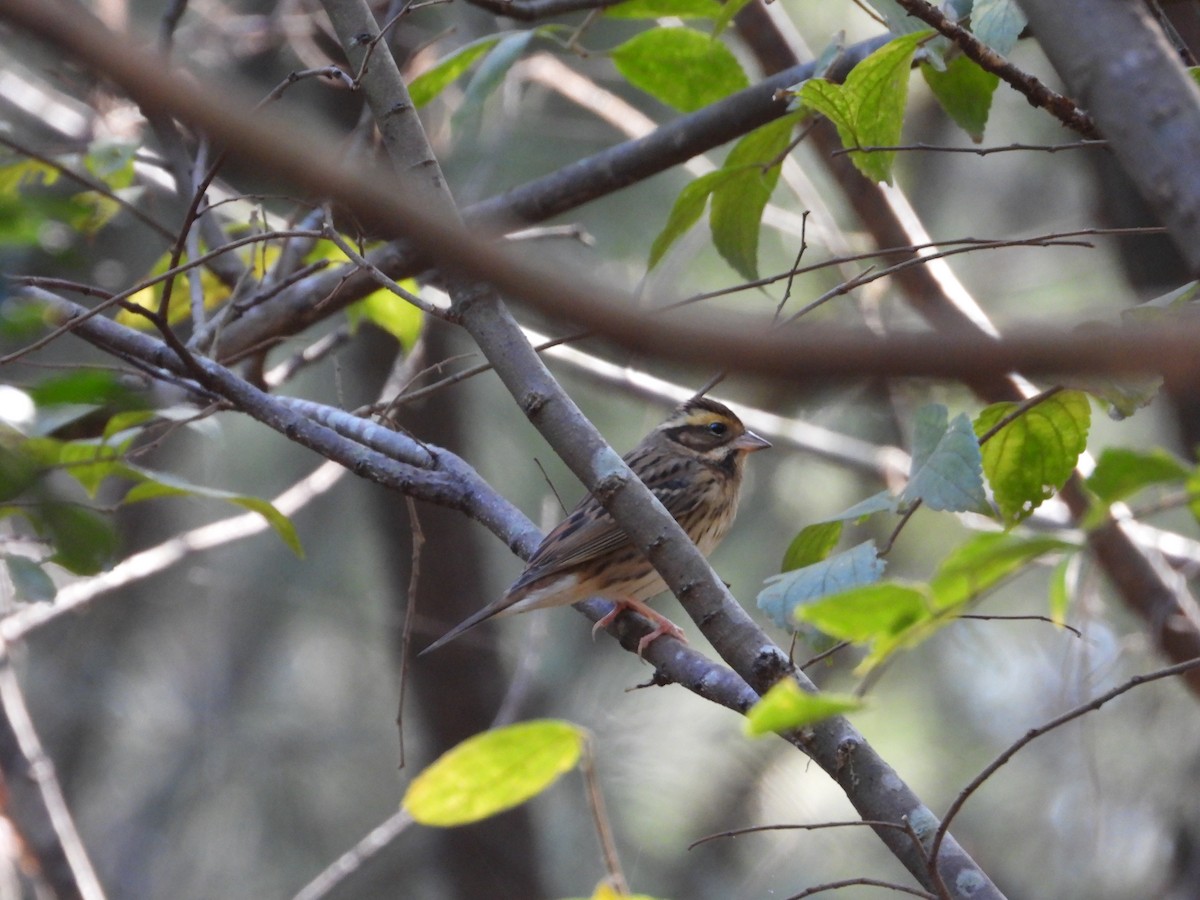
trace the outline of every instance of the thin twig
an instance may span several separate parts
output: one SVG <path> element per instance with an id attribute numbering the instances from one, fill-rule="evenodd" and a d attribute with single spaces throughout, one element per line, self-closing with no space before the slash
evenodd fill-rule
<path id="1" fill-rule="evenodd" d="M 1006 749 L 963 788 L 947 810 L 937 830 L 930 848 L 930 856 L 935 864 L 942 844 L 948 834 L 950 823 L 978 788 L 1018 752 L 1034 740 L 1088 713 L 1099 709 L 1113 699 L 1141 685 L 1189 672 L 1200 667 L 1200 658 L 1195 658 L 1142 675 L 1136 675 L 1121 685 L 1086 703 L 1082 704 L 1042 725 L 1030 730 Z"/>
<path id="2" fill-rule="evenodd" d="M 412 545 L 411 554 L 411 568 L 400 648 L 400 673 L 396 724 L 398 729 L 399 753 L 399 769 L 406 767 L 403 719 L 404 705 L 410 667 L 410 653 L 411 639 L 416 613 L 417 590 L 419 581 L 421 555 L 425 542 L 425 536 L 419 520 L 415 503 L 411 496 L 405 495 L 405 501 L 409 518 Z"/>
<path id="3" fill-rule="evenodd" d="M 348 851 L 323 870 L 311 881 L 295 894 L 293 900 L 318 900 L 329 895 L 338 885 L 355 872 L 367 861 L 386 847 L 414 821 L 406 809 L 402 808 L 371 831 Z"/>
<path id="4" fill-rule="evenodd" d="M 584 738 L 580 760 L 580 769 L 584 779 L 585 790 L 599 841 L 609 884 L 619 895 L 626 895 L 629 891 L 627 882 L 623 873 L 599 783 L 595 771 L 592 738 L 588 736 Z"/>
<path id="5" fill-rule="evenodd" d="M 802 900 L 817 894 L 852 886 L 867 886 L 878 887 L 930 900 L 938 900 L 938 896 L 921 889 L 912 888 L 895 883 L 864 877 L 859 877 L 823 883 L 812 887 L 786 898 L 786 900 Z"/>

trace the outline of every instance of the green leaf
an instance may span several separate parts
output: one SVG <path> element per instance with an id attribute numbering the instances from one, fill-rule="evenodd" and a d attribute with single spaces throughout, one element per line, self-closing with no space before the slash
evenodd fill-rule
<path id="1" fill-rule="evenodd" d="M 127 475 L 131 470 L 124 462 L 122 456 L 124 448 L 94 441 L 74 441 L 61 444 L 58 462 L 64 470 L 81 484 L 90 497 L 95 498 L 101 483 L 109 477 Z"/>
<path id="2" fill-rule="evenodd" d="M 1011 422 L 982 446 L 983 466 L 1004 523 L 1010 527 L 1022 521 L 1065 484 L 1085 448 L 1090 424 L 1090 406 L 1086 395 L 1079 391 L 1064 391 L 1045 399 Z M 1017 408 L 1016 403 L 1001 403 L 986 407 L 975 421 L 975 434 L 982 436 Z"/>
<path id="3" fill-rule="evenodd" d="M 793 679 L 785 677 L 768 690 L 764 696 L 748 710 L 746 715 L 745 730 L 749 736 L 790 732 L 829 718 L 862 708 L 864 704 L 861 698 L 846 694 L 822 693 L 810 693 L 803 690 Z"/>
<path id="4" fill-rule="evenodd" d="M 989 512 L 982 480 L 982 463 L 979 444 L 967 415 L 961 414 L 948 424 L 948 410 L 940 404 L 931 404 L 918 410 L 915 419 L 914 446 L 910 478 L 901 495 L 902 504 L 908 505 L 920 500 L 933 510 L 959 512 L 964 511 Z"/>
<path id="5" fill-rule="evenodd" d="M 85 404 L 102 405 L 108 403 L 128 404 L 136 397 L 126 384 L 111 371 L 92 369 L 78 369 L 62 375 L 56 375 L 42 380 L 30 388 L 29 393 L 38 406 L 65 404 Z"/>
<path id="6" fill-rule="evenodd" d="M 870 646 L 870 651 L 856 670 L 860 675 L 870 671 L 901 647 L 915 645 L 950 620 L 946 617 L 936 617 L 923 586 L 909 586 L 892 583 L 881 583 L 858 588 L 823 599 L 817 603 L 798 609 L 796 615 L 799 620 L 834 638 Z"/>
<path id="7" fill-rule="evenodd" d="M 274 507 L 269 501 L 259 498 L 192 484 L 168 474 L 129 466 L 129 473 L 144 480 L 129 490 L 121 502 L 128 504 L 166 496 L 186 496 L 220 500 L 261 515 L 287 546 L 298 557 L 303 558 L 304 554 L 299 538 L 291 521 Z"/>
<path id="8" fill-rule="evenodd" d="M 788 547 L 781 566 L 781 572 L 796 570 L 825 560 L 837 544 L 842 533 L 843 525 L 841 521 L 814 524 L 806 527 L 797 534 Z"/>
<path id="9" fill-rule="evenodd" d="M 18 598 L 28 602 L 44 602 L 53 600 L 56 593 L 56 588 L 52 580 L 40 565 L 25 556 L 5 555 L 4 559 L 11 580 Z"/>
<path id="10" fill-rule="evenodd" d="M 11 449 L 0 445 L 0 502 L 8 501 L 20 495 L 33 485 L 41 477 L 42 468 L 28 453 L 23 444 Z"/>
<path id="11" fill-rule="evenodd" d="M 747 75 L 730 50 L 723 44 L 698 31 L 682 27 L 656 27 L 640 33 L 610 52 L 616 68 L 629 83 L 681 112 L 692 112 L 749 86 Z"/>
<path id="12" fill-rule="evenodd" d="M 1088 488 L 1105 504 L 1111 504 L 1131 496 L 1146 487 L 1157 484 L 1182 483 L 1188 478 L 1191 469 L 1171 454 L 1164 450 L 1137 451 L 1123 448 L 1108 448 L 1101 454 L 1093 472 L 1086 482 Z"/>
<path id="13" fill-rule="evenodd" d="M 720 13 L 716 18 L 714 22 L 712 37 L 715 40 L 729 25 L 737 14 L 752 0 L 725 0 Z"/>
<path id="14" fill-rule="evenodd" d="M 961 128 L 977 143 L 981 141 L 990 111 L 993 96 L 999 82 L 999 76 L 984 70 L 967 57 L 959 56 L 948 63 L 942 72 L 931 65 L 923 63 L 920 67 L 922 74 L 938 102 L 955 123 Z"/>
<path id="15" fill-rule="evenodd" d="M 411 350 L 420 334 L 423 322 L 423 313 L 419 308 L 391 291 L 380 289 L 348 307 L 346 311 L 352 325 L 356 324 L 358 318 L 363 318 L 373 323 L 396 338 L 406 350 Z M 413 294 L 419 294 L 419 286 L 414 279 L 407 279 L 399 284 Z"/>
<path id="16" fill-rule="evenodd" d="M 1007 533 L 982 533 L 974 536 L 950 553 L 941 564 L 929 585 L 933 609 L 940 613 L 961 606 L 1047 553 L 1078 550 L 1077 546 L 1068 542 L 1045 536 L 1016 537 Z"/>
<path id="17" fill-rule="evenodd" d="M 502 38 L 504 34 L 494 34 L 477 40 L 456 49 L 420 75 L 413 79 L 408 86 L 410 97 L 417 108 L 424 106 L 434 99 L 438 94 L 462 75 L 481 57 L 493 48 Z"/>
<path id="18" fill-rule="evenodd" d="M 1055 568 L 1051 576 L 1049 584 L 1049 610 L 1051 620 L 1057 625 L 1061 626 L 1065 624 L 1070 604 L 1071 596 L 1069 580 L 1071 567 L 1076 557 L 1068 556 L 1061 560 Z"/>
<path id="19" fill-rule="evenodd" d="M 917 46 L 930 32 L 923 31 L 899 37 L 880 48 L 854 67 L 842 85 L 816 78 L 799 86 L 799 99 L 803 107 L 817 111 L 834 123 L 844 148 L 851 149 L 850 157 L 856 166 L 869 180 L 891 182 L 895 151 L 864 153 L 851 148 L 897 145 L 900 141 L 911 63 Z"/>
<path id="20" fill-rule="evenodd" d="M 605 15 L 612 18 L 637 19 L 654 19 L 668 17 L 687 19 L 698 18 L 715 19 L 721 14 L 722 4 L 714 0 L 627 0 L 609 7 L 605 11 Z"/>
<path id="21" fill-rule="evenodd" d="M 881 512 L 896 512 L 898 505 L 898 500 L 886 489 L 865 499 L 836 515 L 827 519 L 826 521 L 847 521 L 851 520 L 860 521 L 864 520 L 871 515 Z"/>
<path id="22" fill-rule="evenodd" d="M 878 557 L 873 541 L 867 541 L 847 551 L 814 564 L 768 578 L 757 598 L 757 605 L 781 628 L 794 632 L 798 608 L 813 603 L 830 594 L 877 581 L 882 576 L 886 563 Z"/>
<path id="23" fill-rule="evenodd" d="M 590 898 L 565 898 L 565 900 L 660 900 L 650 895 L 618 893 L 605 879 L 599 883 Z"/>
<path id="24" fill-rule="evenodd" d="M 76 574 L 91 575 L 100 571 L 110 562 L 117 548 L 117 539 L 115 531 L 110 523 L 91 511 L 71 504 L 51 502 L 40 505 L 34 518 L 39 530 L 50 540 L 55 551 L 50 560 Z"/>
<path id="25" fill-rule="evenodd" d="M 725 260 L 748 280 L 758 276 L 758 247 L 762 214 L 780 175 L 782 156 L 789 145 L 794 125 L 804 114 L 793 113 L 761 127 L 744 136 L 732 149 L 722 169 L 736 172 L 733 176 L 717 183 L 713 190 L 710 226 L 715 246 Z"/>
<path id="26" fill-rule="evenodd" d="M 1016 0 L 975 0 L 971 12 L 971 30 L 977 38 L 1001 55 L 1007 55 L 1015 47 L 1020 35 L 1028 23 Z"/>
<path id="27" fill-rule="evenodd" d="M 719 184 L 736 176 L 738 172 L 726 169 L 719 169 L 696 178 L 685 187 L 676 200 L 668 217 L 667 223 L 652 244 L 648 267 L 653 268 L 662 258 L 670 247 L 696 223 L 702 215 L 711 193 Z"/>
<path id="28" fill-rule="evenodd" d="M 1189 504 L 1189 510 L 1197 521 L 1200 522 L 1200 468 L 1191 474 L 1188 479 L 1185 486 L 1189 495 L 1195 499 L 1191 500 Z"/>
<path id="29" fill-rule="evenodd" d="M 930 614 L 929 598 L 922 589 L 889 582 L 862 586 L 828 596 L 796 610 L 796 617 L 839 639 L 861 644 L 886 636 L 897 634 Z"/>
<path id="30" fill-rule="evenodd" d="M 586 738 L 584 730 L 569 722 L 548 719 L 526 722 L 484 732 L 467 739 L 443 755 L 415 778 L 405 793 L 402 805 L 418 823 L 438 827 L 458 826 L 481 820 L 521 804 L 541 792 L 577 764 Z"/>
<path id="31" fill-rule="evenodd" d="M 109 138 L 93 141 L 82 161 L 86 169 L 109 188 L 115 191 L 130 187 L 134 179 L 134 158 L 139 145 L 135 143 L 114 141 Z"/>
<path id="32" fill-rule="evenodd" d="M 500 85 L 511 68 L 520 59 L 537 31 L 524 31 L 506 34 L 485 56 L 465 88 L 461 105 L 455 111 L 451 119 L 452 125 L 461 135 L 472 136 L 477 133 L 486 101 Z"/>

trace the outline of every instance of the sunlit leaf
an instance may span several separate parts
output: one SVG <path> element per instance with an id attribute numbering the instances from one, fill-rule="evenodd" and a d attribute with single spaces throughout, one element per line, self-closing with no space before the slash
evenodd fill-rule
<path id="1" fill-rule="evenodd" d="M 793 539 L 786 551 L 781 567 L 781 573 L 805 567 L 825 560 L 836 546 L 841 536 L 843 525 L 841 521 L 819 523 L 805 527 Z"/>
<path id="2" fill-rule="evenodd" d="M 956 124 L 961 128 L 977 143 L 982 140 L 994 93 L 999 83 L 999 76 L 986 71 L 964 55 L 951 60 L 942 72 L 928 64 L 921 64 L 921 72 L 937 101 Z"/>
<path id="3" fill-rule="evenodd" d="M 380 289 L 347 308 L 346 312 L 353 326 L 361 318 L 371 322 L 396 338 L 407 351 L 412 348 L 420 334 L 423 322 L 423 313 L 419 308 L 391 291 Z M 419 287 L 414 279 L 407 279 L 400 285 L 415 295 L 419 293 Z"/>
<path id="4" fill-rule="evenodd" d="M 656 27 L 642 32 L 614 49 L 611 53 L 616 68 L 629 83 L 675 109 L 685 112 L 693 112 L 748 86 L 749 81 L 739 62 L 725 45 L 698 31 L 683 27 Z"/>
<path id="5" fill-rule="evenodd" d="M 592 895 L 588 898 L 565 898 L 565 900 L 659 900 L 651 895 L 641 894 L 630 894 L 618 893 L 606 880 L 599 883 Z"/>
<path id="6" fill-rule="evenodd" d="M 1049 553 L 1078 550 L 1077 546 L 1066 541 L 1041 535 L 1019 537 L 1006 533 L 979 533 L 951 552 L 941 564 L 929 585 L 933 608 L 941 612 L 960 606 L 1018 572 L 1029 563 Z"/>
<path id="7" fill-rule="evenodd" d="M 825 597 L 818 601 L 798 608 L 795 613 L 797 618 L 834 637 L 856 643 L 868 643 L 881 637 L 897 634 L 917 621 L 930 615 L 929 597 L 920 587 L 903 586 L 895 583 L 880 583 L 861 586 Z"/>
<path id="8" fill-rule="evenodd" d="M 168 311 L 168 323 L 176 324 L 190 317 L 191 309 L 187 273 L 180 273 L 175 279 Z M 205 306 L 208 311 L 217 308 L 230 297 L 230 289 L 205 267 L 199 271 Z M 164 282 L 159 281 L 138 291 L 128 298 L 128 303 L 152 312 L 158 312 L 163 294 Z M 249 245 L 239 250 L 239 257 L 257 273 L 264 272 L 267 263 L 276 259 L 280 251 L 275 247 L 255 250 L 256 245 Z M 127 327 L 148 331 L 154 327 L 147 317 L 123 307 L 116 315 L 116 321 Z M 147 278 L 158 276 L 166 272 L 170 265 L 170 252 L 161 255 L 147 274 Z M 188 262 L 185 257 L 180 259 L 180 265 Z"/>
<path id="9" fill-rule="evenodd" d="M 986 442 L 982 448 L 984 470 L 1005 523 L 1010 527 L 1028 517 L 1043 502 L 1059 490 L 1073 471 L 1079 456 L 1085 450 L 1090 421 L 1090 406 L 1086 395 L 1078 391 L 1064 391 L 1047 398 L 1024 412 Z M 998 403 L 983 409 L 975 423 L 975 432 L 981 437 L 1016 409 L 1016 403 Z"/>
<path id="10" fill-rule="evenodd" d="M 918 44 L 928 35 L 927 30 L 897 37 L 854 66 L 842 85 L 821 79 L 811 79 L 798 86 L 799 105 L 825 115 L 836 127 L 843 146 L 851 150 L 850 156 L 856 167 L 870 180 L 891 183 L 895 151 L 860 152 L 852 148 L 897 145 L 900 141 L 911 63 Z"/>
<path id="11" fill-rule="evenodd" d="M 715 19 L 720 15 L 723 5 L 716 0 L 626 0 L 605 9 L 604 14 L 612 18 L 641 19 L 655 19 L 669 17 L 684 19 L 700 18 Z"/>
<path id="12" fill-rule="evenodd" d="M 571 723 L 558 720 L 536 720 L 487 731 L 467 739 L 440 757 L 413 780 L 405 794 L 402 805 L 417 822 L 430 826 L 445 827 L 462 825 L 481 820 L 521 804 L 541 792 L 578 763 L 586 733 Z"/>
<path id="13" fill-rule="evenodd" d="M 933 510 L 960 512 L 964 511 L 989 512 L 983 485 L 980 448 L 969 418 L 963 413 L 948 423 L 948 410 L 940 404 L 930 404 L 917 411 L 914 422 L 913 453 L 910 478 L 901 495 L 901 504 L 908 505 L 920 500 Z"/>
<path id="14" fill-rule="evenodd" d="M 781 628 L 791 631 L 796 629 L 797 610 L 831 594 L 874 582 L 882 576 L 886 563 L 878 557 L 873 541 L 868 541 L 842 553 L 805 567 L 770 577 L 757 598 L 757 605 Z"/>
<path id="15" fill-rule="evenodd" d="M 790 732 L 829 718 L 859 709 L 864 705 L 862 699 L 849 694 L 823 693 L 812 693 L 805 691 L 791 678 L 785 677 L 775 684 L 746 714 L 745 731 L 750 736 Z"/>

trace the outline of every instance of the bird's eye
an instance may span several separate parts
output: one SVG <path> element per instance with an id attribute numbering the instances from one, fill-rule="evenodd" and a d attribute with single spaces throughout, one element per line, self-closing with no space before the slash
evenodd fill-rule
<path id="1" fill-rule="evenodd" d="M 708 431 L 715 436 L 724 436 L 728 430 L 728 426 L 722 422 L 713 422 L 708 425 Z"/>

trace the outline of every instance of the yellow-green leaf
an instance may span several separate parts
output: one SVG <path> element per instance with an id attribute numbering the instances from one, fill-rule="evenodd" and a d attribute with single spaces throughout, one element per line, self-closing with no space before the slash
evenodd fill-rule
<path id="1" fill-rule="evenodd" d="M 1087 395 L 1080 391 L 1064 391 L 1047 398 L 1024 412 L 982 445 L 983 467 L 1004 523 L 1010 527 L 1027 518 L 1043 502 L 1059 490 L 1073 471 L 1079 456 L 1085 450 L 1090 422 L 1090 407 Z M 1017 408 L 1016 404 L 1007 402 L 992 405 L 983 410 L 975 421 L 975 433 L 982 437 Z"/>
<path id="2" fill-rule="evenodd" d="M 684 27 L 655 27 L 640 33 L 610 52 L 616 68 L 629 83 L 681 112 L 693 112 L 748 86 L 749 80 L 733 53 L 723 44 L 698 31 Z"/>
<path id="3" fill-rule="evenodd" d="M 723 7 L 717 0 L 626 0 L 605 9 L 604 15 L 613 18 L 638 19 L 656 19 L 670 16 L 681 19 L 698 18 L 716 19 L 720 14 Z"/>
<path id="4" fill-rule="evenodd" d="M 1076 545 L 1052 537 L 1041 535 L 1018 537 L 1008 533 L 983 533 L 974 536 L 951 552 L 941 564 L 930 583 L 933 607 L 940 613 L 961 606 L 1040 557 L 1050 553 L 1078 550 Z"/>
<path id="5" fill-rule="evenodd" d="M 794 613 L 795 617 L 834 637 L 856 643 L 868 643 L 879 638 L 897 634 L 919 621 L 931 615 L 929 599 L 925 591 L 918 587 L 903 586 L 895 583 L 882 583 L 863 586 L 826 597 L 814 603 L 798 607 Z"/>
<path id="6" fill-rule="evenodd" d="M 590 898 L 566 898 L 566 900 L 656 900 L 656 898 L 650 895 L 640 894 L 629 894 L 619 893 L 606 881 L 602 881 L 597 886 Z"/>
<path id="7" fill-rule="evenodd" d="M 414 105 L 419 108 L 430 102 L 446 87 L 467 71 L 473 63 L 493 48 L 504 34 L 494 34 L 477 40 L 456 49 L 420 75 L 413 79 L 409 85 L 409 93 Z"/>
<path id="8" fill-rule="evenodd" d="M 440 757 L 413 780 L 405 794 L 402 805 L 417 822 L 430 826 L 447 827 L 472 823 L 519 805 L 542 791 L 577 764 L 586 738 L 584 730 L 574 724 L 559 720 L 534 720 L 484 732 L 467 739 Z"/>
<path id="9" fill-rule="evenodd" d="M 405 350 L 410 350 L 420 335 L 423 322 L 423 313 L 419 308 L 391 291 L 380 289 L 348 307 L 346 311 L 353 327 L 359 318 L 366 319 L 389 333 L 399 341 Z M 414 279 L 405 279 L 400 285 L 415 295 L 420 290 Z"/>
<path id="10" fill-rule="evenodd" d="M 856 167 L 870 180 L 891 183 L 895 151 L 859 152 L 853 148 L 897 145 L 900 141 L 911 63 L 918 44 L 928 37 L 929 32 L 917 32 L 896 38 L 877 50 L 853 68 L 842 85 L 821 79 L 811 79 L 799 86 L 798 95 L 801 105 L 825 115 L 836 126 L 843 146 L 851 150 L 850 156 Z"/>
<path id="11" fill-rule="evenodd" d="M 749 736 L 789 732 L 829 718 L 859 709 L 864 705 L 861 698 L 845 694 L 805 692 L 792 678 L 782 678 L 746 713 L 745 730 Z"/>

